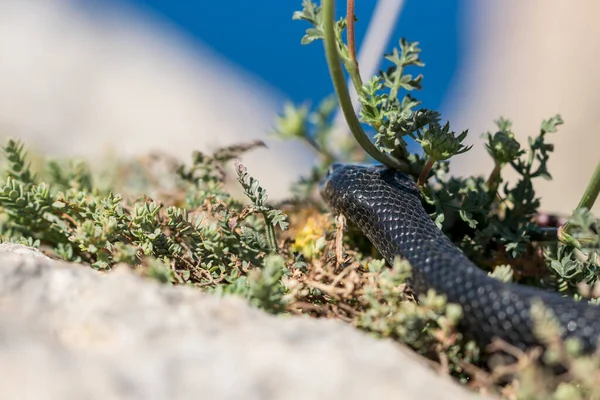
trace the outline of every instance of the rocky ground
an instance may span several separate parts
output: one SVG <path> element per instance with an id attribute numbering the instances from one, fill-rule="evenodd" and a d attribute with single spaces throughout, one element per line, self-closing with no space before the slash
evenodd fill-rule
<path id="1" fill-rule="evenodd" d="M 294 317 L 275 317 L 250 307 L 241 299 L 210 296 L 191 288 L 162 285 L 137 276 L 124 267 L 105 275 L 84 266 L 53 261 L 32 249 L 18 245 L 2 244 L 0 248 L 0 383 L 3 399 L 145 399 L 334 399 L 474 399 L 479 397 L 430 369 L 423 360 L 391 342 L 376 340 L 340 322 Z"/>

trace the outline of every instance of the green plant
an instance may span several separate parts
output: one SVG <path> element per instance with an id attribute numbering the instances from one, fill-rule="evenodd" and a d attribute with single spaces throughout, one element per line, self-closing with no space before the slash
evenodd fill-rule
<path id="1" fill-rule="evenodd" d="M 228 292 L 240 293 L 252 298 L 255 291 L 260 299 L 264 298 L 267 289 L 246 280 L 249 271 L 258 270 L 253 276 L 260 281 L 268 281 L 273 273 L 277 282 L 278 273 L 265 255 L 278 252 L 276 229 L 287 229 L 286 217 L 282 212 L 267 205 L 265 192 L 241 165 L 237 166 L 238 181 L 252 204 L 246 205 L 224 190 L 226 177 L 225 164 L 240 154 L 262 144 L 254 143 L 221 149 L 211 155 L 195 152 L 191 166 L 173 164 L 167 179 L 152 179 L 157 182 L 177 182 L 166 200 L 155 201 L 145 196 L 136 199 L 96 188 L 88 167 L 81 163 L 69 163 L 65 166 L 56 161 L 47 161 L 47 174 L 33 173 L 21 143 L 9 140 L 3 151 L 7 160 L 4 177 L 0 182 L 0 234 L 3 241 L 14 241 L 42 248 L 49 254 L 68 261 L 85 262 L 97 269 L 107 270 L 117 263 L 124 263 L 147 270 L 147 274 L 163 282 L 182 283 Z"/>
<path id="2" fill-rule="evenodd" d="M 535 179 L 552 179 L 546 164 L 554 148 L 548 139 L 564 121 L 559 114 L 542 122 L 539 134 L 528 139 L 528 145 L 524 146 L 516 140 L 510 121 L 502 117 L 496 122 L 497 130 L 493 133 L 486 133 L 486 148 L 495 165 L 489 175 L 463 178 L 447 177 L 448 160 L 472 148 L 462 144 L 468 133 L 455 134 L 448 123 L 442 123 L 438 112 L 422 108 L 413 93 L 421 88 L 424 76 L 408 74 L 408 69 L 422 67 L 419 44 L 402 39 L 385 59 L 389 62 L 388 68 L 363 83 L 355 57 L 353 1 L 349 1 L 347 17 L 334 21 L 334 0 L 324 0 L 318 5 L 309 0 L 302 0 L 302 10 L 295 13 L 293 18 L 312 24 L 301 41 L 306 45 L 322 38 L 334 90 L 349 127 L 360 146 L 375 160 L 414 176 L 423 192 L 424 199 L 431 207 L 431 216 L 438 225 L 471 259 L 483 267 L 495 270 L 493 275 L 499 279 L 555 289 L 573 295 L 577 298 L 599 296 L 598 290 L 581 290 L 583 284 L 590 288 L 597 282 L 600 244 L 599 220 L 587 212 L 600 192 L 600 163 L 574 214 L 563 227 L 544 227 L 536 224 L 540 202 L 534 191 Z M 408 323 L 402 319 L 408 315 L 402 305 L 380 300 L 371 305 L 363 320 L 367 325 L 388 335 L 395 331 L 397 338 L 418 348 L 423 346 L 424 337 L 416 338 L 402 334 Z M 352 109 L 342 69 L 343 64 L 362 104 L 358 118 Z M 515 170 L 519 178 L 514 184 L 504 183 L 502 171 L 509 167 Z M 423 148 L 420 154 L 408 152 L 408 140 L 416 141 Z M 564 382 L 549 384 L 563 394 L 567 390 Z M 373 134 L 374 144 L 369 138 L 363 126 Z M 343 34 L 346 27 L 348 41 L 344 43 Z M 375 318 L 381 309 L 382 320 Z M 337 161 L 349 160 L 337 157 Z"/>
<path id="3" fill-rule="evenodd" d="M 494 167 L 487 179 L 482 176 L 464 178 L 447 178 L 447 160 L 470 149 L 462 144 L 468 132 L 455 135 L 448 122 L 441 124 L 439 112 L 418 107 L 421 103 L 411 93 L 421 88 L 423 76 L 407 74 L 407 68 L 423 66 L 418 45 L 402 39 L 398 48 L 384 58 L 390 63 L 389 67 L 363 84 L 358 75 L 358 67 L 349 55 L 353 53 L 342 40 L 347 18 L 333 23 L 333 1 L 325 0 L 321 7 L 308 0 L 303 0 L 302 10 L 295 13 L 293 19 L 308 21 L 312 26 L 301 41 L 306 44 L 323 39 L 334 85 L 342 110 L 349 101 L 346 92 L 338 90 L 338 81 L 343 82 L 342 71 L 336 67 L 339 58 L 346 68 L 358 93 L 361 104 L 360 121 L 374 131 L 375 144 L 371 143 L 364 131 L 353 127 L 355 115 L 350 116 L 349 125 L 362 146 L 368 140 L 365 150 L 376 159 L 384 163 L 390 160 L 386 158 L 371 154 L 372 144 L 383 154 L 387 154 L 397 161 L 387 165 L 400 168 L 415 177 L 422 187 L 425 198 L 433 207 L 432 218 L 474 259 L 487 250 L 492 250 L 492 257 L 504 262 L 514 260 L 532 250 L 532 238 L 556 241 L 558 232 L 536 226 L 532 218 L 539 213 L 539 201 L 534 192 L 534 179 L 551 179 L 547 163 L 554 146 L 548 142 L 549 133 L 554 133 L 563 122 L 560 114 L 543 121 L 538 136 L 530 137 L 527 150 L 516 140 L 509 120 L 501 118 L 496 122 L 498 129 L 495 133 L 486 133 L 487 140 L 486 147 L 494 162 Z M 600 175 L 596 174 L 579 209 L 590 204 L 597 197 Z M 501 171 L 509 165 L 519 174 L 520 178 L 513 186 L 503 182 Z M 408 152 L 407 139 L 411 139 L 421 144 L 424 156 Z M 576 242 L 570 242 L 562 249 L 572 255 Z M 334 152 L 328 149 L 326 160 L 330 161 Z M 406 92 L 403 97 L 399 97 L 402 91 Z"/>
<path id="4" fill-rule="evenodd" d="M 97 175 L 82 161 L 49 160 L 41 170 L 32 167 L 21 143 L 10 139 L 4 148 L 5 164 L 0 182 L 0 239 L 38 247 L 50 256 L 91 265 L 95 269 L 110 270 L 116 263 L 125 263 L 142 274 L 165 284 L 189 285 L 214 294 L 244 296 L 254 305 L 274 314 L 298 314 L 342 320 L 376 336 L 401 341 L 438 363 L 440 369 L 471 385 L 513 397 L 571 399 L 597 396 L 598 358 L 577 355 L 577 344 L 561 342 L 552 324 L 552 316 L 537 309 L 541 337 L 551 350 L 545 355 L 535 351 L 524 353 L 500 343 L 491 348 L 512 354 L 518 363 L 489 370 L 480 370 L 482 350 L 464 340 L 457 328 L 462 309 L 431 292 L 417 300 L 406 285 L 411 266 L 400 261 L 389 267 L 351 225 L 345 235 L 342 221 L 325 213 L 314 193 L 319 180 L 332 161 L 376 160 L 405 171 L 419 181 L 432 218 L 465 253 L 497 279 L 553 288 L 585 301 L 598 301 L 600 221 L 588 212 L 600 189 L 600 165 L 595 172 L 576 212 L 564 228 L 538 226 L 534 220 L 540 204 L 534 192 L 534 180 L 551 178 L 546 164 L 554 146 L 548 140 L 562 121 L 559 114 L 543 122 L 539 133 L 524 145 L 515 139 L 510 121 L 500 117 L 495 133 L 487 133 L 486 149 L 495 163 L 490 175 L 461 178 L 447 177 L 451 156 L 470 150 L 463 143 L 467 132 L 455 133 L 436 111 L 420 108 L 414 93 L 421 88 L 423 77 L 409 72 L 422 66 L 418 44 L 402 39 L 387 57 L 388 68 L 362 83 L 355 55 L 353 1 L 348 2 L 349 18 L 333 21 L 333 0 L 324 0 L 322 7 L 306 0 L 294 17 L 312 24 L 301 42 L 307 44 L 323 39 L 336 97 L 323 100 L 316 107 L 287 105 L 275 123 L 274 134 L 281 138 L 302 140 L 320 156 L 316 167 L 293 189 L 294 201 L 271 205 L 264 190 L 241 164 L 235 164 L 234 173 L 246 199 L 240 199 L 230 192 L 229 163 L 262 143 L 258 142 L 222 148 L 211 154 L 194 152 L 188 165 L 158 153 L 130 163 L 117 162 Z M 339 102 L 356 141 L 333 139 L 332 115 Z M 362 107 L 359 117 L 352 110 L 341 65 L 350 76 Z M 556 379 L 538 361 L 544 359 L 567 367 L 567 373 Z M 515 184 L 505 184 L 501 172 L 512 167 L 520 177 Z M 422 152 L 409 152 L 409 141 L 420 143 Z M 100 184 L 99 177 L 110 177 L 107 184 Z M 348 45 L 342 40 L 347 28 Z"/>

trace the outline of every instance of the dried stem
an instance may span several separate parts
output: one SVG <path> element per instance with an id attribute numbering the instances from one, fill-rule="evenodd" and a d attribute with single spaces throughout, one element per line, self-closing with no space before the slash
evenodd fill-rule
<path id="1" fill-rule="evenodd" d="M 425 184 L 428 175 L 435 162 L 435 160 L 431 158 L 429 158 L 427 162 L 423 168 L 419 176 L 417 183 L 419 187 L 423 187 Z"/>
<path id="2" fill-rule="evenodd" d="M 347 26 L 347 44 L 350 61 L 357 66 L 356 53 L 355 35 L 354 24 L 355 20 L 354 15 L 354 0 L 347 0 L 347 14 L 346 18 Z"/>

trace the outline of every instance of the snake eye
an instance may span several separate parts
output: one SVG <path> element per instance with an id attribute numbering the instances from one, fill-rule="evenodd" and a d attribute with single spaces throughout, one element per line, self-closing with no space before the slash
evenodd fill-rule
<path id="1" fill-rule="evenodd" d="M 335 170 L 335 166 L 333 165 L 331 165 L 328 169 L 326 173 L 327 178 L 328 177 L 331 176 L 331 175 L 334 171 Z"/>
<path id="2" fill-rule="evenodd" d="M 327 171 L 326 176 L 328 177 L 332 175 L 336 170 L 344 165 L 344 164 L 338 162 L 334 162 L 329 168 Z"/>

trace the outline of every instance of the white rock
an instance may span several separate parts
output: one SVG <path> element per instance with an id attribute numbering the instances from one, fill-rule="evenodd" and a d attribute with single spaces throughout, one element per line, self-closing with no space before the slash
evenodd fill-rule
<path id="1" fill-rule="evenodd" d="M 420 358 L 390 341 L 376 340 L 340 322 L 296 317 L 276 317 L 252 308 L 240 298 L 221 298 L 205 295 L 192 288 L 162 285 L 137 277 L 124 268 L 104 275 L 85 266 L 52 261 L 32 251 L 26 256 L 21 246 L 0 245 L 0 385 L 3 399 L 145 399 L 357 399 L 408 398 L 443 399 L 474 399 L 479 397 L 429 369 Z"/>

